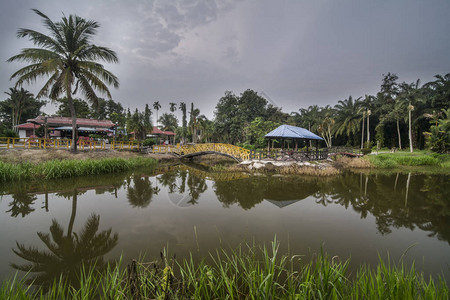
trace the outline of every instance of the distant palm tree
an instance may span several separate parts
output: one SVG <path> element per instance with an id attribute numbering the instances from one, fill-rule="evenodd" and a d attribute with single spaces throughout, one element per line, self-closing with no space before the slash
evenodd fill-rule
<path id="1" fill-rule="evenodd" d="M 172 102 L 168 104 L 170 105 L 170 111 L 173 112 L 175 112 L 177 109 L 176 105 L 178 104 Z"/>
<path id="2" fill-rule="evenodd" d="M 320 107 L 317 105 L 313 105 L 311 106 L 310 106 L 306 109 L 303 108 L 299 109 L 301 117 L 300 120 L 302 120 L 302 122 L 301 126 L 303 127 L 307 127 L 309 131 L 315 131 L 320 121 L 319 119 L 320 111 Z M 312 142 L 310 139 L 309 144 L 310 142 L 310 147 L 312 147 Z"/>
<path id="3" fill-rule="evenodd" d="M 183 132 L 182 136 L 183 138 L 183 142 L 185 142 L 186 136 L 187 118 L 186 111 L 187 113 L 186 104 L 187 103 L 181 102 L 180 103 L 179 108 L 182 112 L 182 126 Z"/>
<path id="4" fill-rule="evenodd" d="M 355 100 L 349 95 L 349 98 L 344 100 L 339 100 L 337 105 L 335 105 L 335 109 L 337 109 L 336 128 L 336 134 L 341 135 L 345 134 L 349 139 L 353 135 L 357 133 L 359 129 L 360 114 L 358 113 L 360 105 L 360 101 L 361 97 Z"/>
<path id="5" fill-rule="evenodd" d="M 200 111 L 198 108 L 194 108 L 194 104 L 192 103 L 191 102 L 190 120 L 190 124 L 189 124 L 192 130 L 192 141 L 193 143 L 197 143 L 197 134 L 198 116 L 200 115 Z"/>
<path id="6" fill-rule="evenodd" d="M 157 122 L 156 126 L 158 126 L 158 112 L 161 107 L 161 106 L 159 102 L 160 101 L 156 101 L 153 103 L 153 107 L 156 111 L 156 118 Z"/>
<path id="7" fill-rule="evenodd" d="M 12 125 L 12 130 L 18 132 L 18 128 L 15 126 L 19 125 L 23 111 L 27 109 L 27 105 L 29 100 L 33 98 L 33 94 L 30 92 L 22 88 L 20 90 L 16 88 L 9 88 L 10 91 L 4 93 L 10 96 L 11 115 Z"/>
<path id="8" fill-rule="evenodd" d="M 91 39 L 99 27 L 97 22 L 90 20 L 86 20 L 76 15 L 64 16 L 60 22 L 54 22 L 37 9 L 32 10 L 41 17 L 45 26 L 49 31 L 48 35 L 29 29 L 19 29 L 16 35 L 20 38 L 28 38 L 40 48 L 22 48 L 21 53 L 8 59 L 8 62 L 20 61 L 30 63 L 13 74 L 10 79 L 17 78 L 16 86 L 20 86 L 24 83 L 33 83 L 39 78 L 50 77 L 38 93 L 37 98 L 47 96 L 52 100 L 56 100 L 61 96 L 66 96 L 71 113 L 72 121 L 72 151 L 76 152 L 76 113 L 71 96 L 80 90 L 90 102 L 95 104 L 98 100 L 95 90 L 107 95 L 111 99 L 111 95 L 106 84 L 112 85 L 118 89 L 119 83 L 118 78 L 96 61 L 103 61 L 116 64 L 118 60 L 116 53 L 108 48 L 97 46 L 91 43 Z"/>
<path id="9" fill-rule="evenodd" d="M 159 120 L 159 121 L 162 125 L 162 128 L 160 129 L 167 131 L 172 131 L 174 132 L 178 126 L 178 121 L 175 115 L 173 114 L 163 113 Z"/>
<path id="10" fill-rule="evenodd" d="M 370 140 L 370 117 L 374 105 L 375 97 L 371 95 L 365 95 L 364 99 L 361 102 L 361 110 L 362 108 L 365 112 L 365 115 L 367 119 L 367 143 L 369 146 Z M 363 138 L 364 136 L 364 131 L 362 134 Z"/>
<path id="11" fill-rule="evenodd" d="M 399 95 L 399 100 L 409 104 L 407 105 L 408 115 L 408 133 L 410 148 L 410 152 L 413 152 L 412 133 L 412 112 L 414 109 L 414 105 L 416 105 L 416 102 L 420 100 L 420 95 L 421 91 L 420 87 L 420 78 L 414 83 L 409 84 L 405 83 L 400 84 L 401 91 Z"/>

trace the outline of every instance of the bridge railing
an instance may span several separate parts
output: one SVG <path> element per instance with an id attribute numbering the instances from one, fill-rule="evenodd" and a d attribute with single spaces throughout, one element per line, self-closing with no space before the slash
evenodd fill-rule
<path id="1" fill-rule="evenodd" d="M 323 149 L 303 151 L 299 151 L 282 149 L 276 149 L 266 150 L 268 149 L 260 150 L 251 150 L 249 156 L 250 159 L 255 159 L 260 160 L 264 159 L 283 160 L 309 161 L 322 160 L 328 159 L 328 153 L 329 153 L 327 148 Z"/>
<path id="2" fill-rule="evenodd" d="M 113 141 L 111 144 L 111 149 L 120 150 L 135 150 L 133 149 L 139 150 L 140 148 L 139 143 L 137 143 L 133 141 Z"/>
<path id="3" fill-rule="evenodd" d="M 361 149 L 359 148 L 346 147 L 342 146 L 336 146 L 338 147 L 333 147 L 329 148 L 329 155 L 332 156 L 341 155 L 358 156 L 362 156 Z"/>
<path id="4" fill-rule="evenodd" d="M 153 145 L 152 148 L 152 153 L 177 153 L 176 150 L 177 147 L 172 145 Z"/>
<path id="5" fill-rule="evenodd" d="M 203 144 L 199 144 L 185 145 L 173 148 L 173 152 L 179 155 L 186 155 L 194 153 L 203 152 L 218 152 L 226 154 L 234 157 L 240 160 L 244 160 L 249 159 L 250 150 L 244 149 L 244 148 L 228 144 L 216 143 L 207 143 Z"/>
<path id="6" fill-rule="evenodd" d="M 55 139 L 33 138 L 20 138 L 0 137 L 0 148 L 13 149 L 17 148 L 28 149 L 70 149 L 71 144 L 71 140 L 65 139 Z"/>

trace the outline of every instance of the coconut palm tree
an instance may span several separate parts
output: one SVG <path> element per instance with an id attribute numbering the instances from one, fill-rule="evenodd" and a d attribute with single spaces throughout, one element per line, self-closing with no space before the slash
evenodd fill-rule
<path id="1" fill-rule="evenodd" d="M 159 121 L 162 125 L 162 128 L 160 129 L 167 131 L 172 131 L 174 132 L 178 126 L 178 121 L 175 115 L 173 114 L 163 113 L 159 120 Z"/>
<path id="2" fill-rule="evenodd" d="M 170 110 L 172 113 L 176 111 L 177 109 L 176 105 L 178 104 L 171 102 L 169 103 L 170 107 Z"/>
<path id="3" fill-rule="evenodd" d="M 197 134 L 198 118 L 200 114 L 200 110 L 198 108 L 194 108 L 194 104 L 192 102 L 191 104 L 190 118 L 190 122 L 189 124 L 192 130 L 192 141 L 193 143 L 197 143 Z"/>
<path id="4" fill-rule="evenodd" d="M 361 102 L 361 107 L 365 112 L 365 116 L 367 119 L 367 146 L 370 147 L 370 115 L 371 115 L 375 99 L 375 97 L 371 95 L 365 95 L 364 99 Z M 365 133 L 361 134 L 364 135 L 364 134 Z"/>
<path id="5" fill-rule="evenodd" d="M 183 132 L 182 136 L 183 138 L 183 142 L 185 142 L 186 136 L 187 118 L 186 111 L 187 113 L 186 104 L 187 103 L 181 102 L 180 103 L 179 108 L 182 112 L 182 128 Z"/>
<path id="6" fill-rule="evenodd" d="M 38 47 L 21 49 L 21 53 L 8 59 L 8 63 L 16 61 L 31 63 L 12 74 L 11 79 L 17 79 L 16 87 L 25 83 L 29 84 L 36 82 L 38 78 L 49 78 L 37 95 L 37 98 L 46 96 L 55 101 L 61 96 L 66 96 L 71 112 L 72 122 L 72 151 L 76 152 L 76 113 L 71 97 L 79 91 L 92 103 L 96 103 L 98 99 L 96 95 L 95 90 L 107 95 L 111 100 L 111 96 L 107 84 L 118 88 L 119 82 L 116 76 L 104 68 L 98 61 L 104 61 L 110 63 L 118 63 L 118 58 L 115 52 L 108 48 L 94 45 L 91 40 L 99 27 L 98 23 L 92 20 L 86 20 L 76 15 L 64 16 L 59 22 L 55 22 L 38 10 L 32 10 L 43 19 L 43 24 L 50 33 L 46 34 L 30 29 L 19 29 L 16 35 L 20 38 L 28 38 Z"/>
<path id="7" fill-rule="evenodd" d="M 358 113 L 360 105 L 360 101 L 361 97 L 355 100 L 349 95 L 349 98 L 344 100 L 339 100 L 337 105 L 335 105 L 335 109 L 337 109 L 336 128 L 336 134 L 341 135 L 345 134 L 350 140 L 351 136 L 358 132 L 360 123 L 359 122 L 360 118 Z"/>
<path id="8" fill-rule="evenodd" d="M 413 152 L 412 133 L 412 118 L 411 116 L 414 109 L 417 101 L 420 100 L 420 78 L 414 83 L 409 84 L 405 83 L 400 84 L 401 91 L 398 97 L 399 101 L 402 101 L 409 104 L 407 106 L 408 114 L 408 133 L 410 148 L 410 152 Z"/>
<path id="9" fill-rule="evenodd" d="M 20 122 L 22 114 L 28 107 L 30 103 L 34 97 L 32 93 L 22 88 L 20 90 L 16 88 L 10 88 L 9 92 L 4 93 L 11 97 L 7 100 L 11 107 L 11 112 L 12 130 L 18 132 L 17 126 Z"/>
<path id="10" fill-rule="evenodd" d="M 155 101 L 153 104 L 153 107 L 156 111 L 156 120 L 157 122 L 156 126 L 158 126 L 158 112 L 161 107 L 161 103 L 160 105 L 159 101 Z"/>

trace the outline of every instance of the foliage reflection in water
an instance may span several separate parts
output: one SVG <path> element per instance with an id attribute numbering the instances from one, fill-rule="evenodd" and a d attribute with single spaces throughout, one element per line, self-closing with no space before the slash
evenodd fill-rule
<path id="1" fill-rule="evenodd" d="M 352 256 L 353 264 L 378 261 L 377 253 L 386 250 L 401 253 L 418 240 L 423 245 L 411 259 L 425 258 L 428 273 L 444 273 L 448 280 L 448 270 L 444 266 L 450 262 L 448 245 L 450 241 L 450 181 L 444 176 L 401 174 L 388 175 L 382 174 L 347 173 L 333 178 L 265 176 L 253 176 L 243 173 L 212 173 L 199 166 L 182 166 L 159 168 L 155 173 L 139 172 L 64 180 L 13 184 L 0 187 L 3 195 L 1 203 L 5 216 L 1 218 L 2 228 L 9 227 L 14 237 L 3 240 L 22 261 L 13 258 L 3 249 L 2 254 L 14 268 L 35 273 L 36 283 L 46 286 L 62 273 L 75 285 L 80 265 L 84 263 L 100 270 L 104 267 L 105 256 L 109 259 L 116 259 L 123 254 L 125 259 L 136 258 L 143 253 L 153 256 L 169 244 L 180 258 L 193 251 L 200 258 L 216 247 L 234 247 L 253 238 L 258 242 L 270 241 L 275 233 L 282 239 L 287 233 L 288 250 L 300 254 L 319 247 L 322 242 L 326 243 L 329 252 L 346 258 Z M 38 228 L 38 240 L 30 238 L 30 233 L 25 234 L 23 220 L 29 220 L 28 228 Z M 3 260 L 0 265 L 2 278 L 12 273 Z M 74 226 L 78 208 L 85 223 Z M 50 224 L 50 235 L 44 231 L 42 223 Z M 7 236 L 5 229 L 0 229 L 2 235 Z M 67 223 L 67 233 L 62 229 Z M 69 205 L 64 199 L 71 200 Z M 367 245 L 360 242 L 365 239 Z"/>

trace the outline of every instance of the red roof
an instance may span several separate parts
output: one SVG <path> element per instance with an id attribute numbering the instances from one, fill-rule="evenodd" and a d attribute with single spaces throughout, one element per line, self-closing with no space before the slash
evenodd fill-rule
<path id="1" fill-rule="evenodd" d="M 109 128 L 116 126 L 117 125 L 109 120 L 99 120 L 91 119 L 77 118 L 75 123 L 81 127 Z M 47 117 L 47 124 L 54 127 L 67 126 L 72 126 L 72 119 L 69 117 Z M 38 118 L 26 120 L 29 122 L 39 124 L 45 124 L 45 116 L 38 116 Z"/>
<path id="2" fill-rule="evenodd" d="M 170 131 L 163 131 L 156 127 L 153 127 L 152 135 L 153 134 L 157 134 L 161 135 L 172 136 L 177 135 L 174 132 Z"/>
<path id="3" fill-rule="evenodd" d="M 32 123 L 26 123 L 18 125 L 17 124 L 16 128 L 21 129 L 28 129 L 39 128 L 40 126 L 41 125 L 37 125 Z"/>

